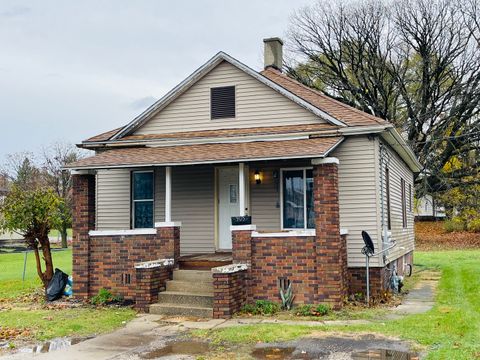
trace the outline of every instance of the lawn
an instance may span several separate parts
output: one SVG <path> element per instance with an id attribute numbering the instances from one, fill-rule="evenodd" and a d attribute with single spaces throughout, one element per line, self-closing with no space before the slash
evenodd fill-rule
<path id="1" fill-rule="evenodd" d="M 41 285 L 36 270 L 35 258 L 33 252 L 27 253 L 27 261 L 25 281 L 22 281 L 22 277 L 25 253 L 0 254 L 0 298 L 14 298 L 29 293 L 33 290 Z M 52 254 L 54 267 L 58 268 L 70 275 L 72 267 L 72 258 L 71 249 L 65 250 L 53 251 Z"/>
<path id="2" fill-rule="evenodd" d="M 108 307 L 100 308 L 85 306 L 75 308 L 47 306 L 42 298 L 28 297 L 23 295 L 29 295 L 41 289 L 41 284 L 36 272 L 35 261 L 33 253 L 28 253 L 25 281 L 22 281 L 24 258 L 23 252 L 13 254 L 0 254 L 0 342 L 2 338 L 2 329 L 12 329 L 20 331 L 26 330 L 27 338 L 42 340 L 65 336 L 83 336 L 108 332 L 118 327 L 135 316 L 135 311 L 129 308 Z M 72 261 L 72 255 L 70 250 L 55 251 L 52 253 L 54 266 L 71 275 Z M 25 340 L 24 336 L 21 340 Z"/>
<path id="3" fill-rule="evenodd" d="M 458 250 L 454 251 L 415 252 L 415 264 L 417 270 L 439 270 L 442 275 L 437 292 L 435 308 L 424 314 L 413 315 L 397 320 L 375 322 L 369 325 L 343 326 L 330 326 L 316 327 L 280 325 L 273 324 L 255 325 L 209 331 L 196 331 L 193 335 L 210 338 L 213 342 L 244 343 L 268 342 L 292 339 L 307 335 L 317 331 L 327 331 L 364 332 L 384 334 L 398 337 L 415 342 L 428 351 L 427 359 L 480 359 L 480 250 Z"/>

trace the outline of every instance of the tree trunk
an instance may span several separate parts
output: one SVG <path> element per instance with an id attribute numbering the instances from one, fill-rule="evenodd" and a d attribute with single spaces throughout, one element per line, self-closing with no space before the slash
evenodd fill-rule
<path id="1" fill-rule="evenodd" d="M 48 286 L 48 282 L 45 281 L 44 273 L 42 272 L 42 268 L 41 261 L 38 248 L 38 246 L 36 243 L 31 247 L 33 248 L 36 262 L 36 265 L 37 273 L 43 284 L 45 288 Z"/>
<path id="2" fill-rule="evenodd" d="M 61 237 L 61 244 L 62 248 L 68 248 L 68 242 L 67 238 L 68 234 L 67 231 L 67 227 L 64 225 L 63 224 L 60 231 Z"/>
<path id="3" fill-rule="evenodd" d="M 43 273 L 43 278 L 45 287 L 46 287 L 52 278 L 54 273 L 53 268 L 53 262 L 51 254 L 50 242 L 48 237 L 48 233 L 41 239 L 39 239 L 40 243 L 41 243 L 42 247 L 43 258 L 45 263 L 45 270 Z"/>

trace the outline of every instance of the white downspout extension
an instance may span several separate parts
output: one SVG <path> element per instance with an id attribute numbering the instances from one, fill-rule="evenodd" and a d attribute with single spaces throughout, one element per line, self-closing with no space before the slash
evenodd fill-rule
<path id="1" fill-rule="evenodd" d="M 239 211 L 240 216 L 244 216 L 246 215 L 245 206 L 245 164 L 243 163 L 239 163 L 239 201 L 240 213 Z"/>
<path id="2" fill-rule="evenodd" d="M 171 222 L 171 170 L 172 170 L 170 166 L 165 167 L 165 222 L 167 223 Z"/>

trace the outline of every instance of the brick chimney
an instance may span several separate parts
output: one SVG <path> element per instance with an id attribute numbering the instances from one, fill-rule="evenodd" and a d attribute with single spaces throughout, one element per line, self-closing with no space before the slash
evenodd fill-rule
<path id="1" fill-rule="evenodd" d="M 283 57 L 283 41 L 277 37 L 269 38 L 263 40 L 264 44 L 264 68 L 272 67 L 278 70 L 282 71 Z"/>

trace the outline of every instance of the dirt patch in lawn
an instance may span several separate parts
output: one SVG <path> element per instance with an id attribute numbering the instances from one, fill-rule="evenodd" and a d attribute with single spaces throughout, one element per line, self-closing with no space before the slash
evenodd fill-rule
<path id="1" fill-rule="evenodd" d="M 27 329 L 19 328 L 14 328 L 10 327 L 0 326 L 0 342 L 9 341 L 14 340 L 21 337 L 23 338 L 27 338 L 31 336 L 31 330 Z"/>
<path id="2" fill-rule="evenodd" d="M 480 233 L 475 233 L 463 231 L 464 232 L 452 232 L 448 233 L 444 230 L 442 221 L 424 221 L 415 223 L 415 235 L 416 249 L 422 251 L 443 250 L 466 249 L 475 249 L 480 248 Z"/>

